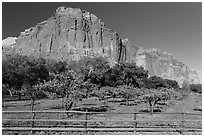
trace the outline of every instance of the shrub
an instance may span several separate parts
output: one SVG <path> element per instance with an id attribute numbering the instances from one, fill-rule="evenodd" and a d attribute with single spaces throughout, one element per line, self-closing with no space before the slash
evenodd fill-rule
<path id="1" fill-rule="evenodd" d="M 190 90 L 197 93 L 201 94 L 202 92 L 202 85 L 200 84 L 190 84 L 189 87 L 190 85 Z"/>

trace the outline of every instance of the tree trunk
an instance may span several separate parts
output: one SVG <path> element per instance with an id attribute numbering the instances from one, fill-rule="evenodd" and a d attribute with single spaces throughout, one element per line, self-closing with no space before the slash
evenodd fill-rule
<path id="1" fill-rule="evenodd" d="M 153 106 L 156 106 L 158 102 L 159 100 L 160 102 L 159 98 L 158 100 L 155 100 L 153 104 Z"/>
<path id="2" fill-rule="evenodd" d="M 105 106 L 105 97 L 102 97 L 102 102 L 103 100 L 102 104 L 103 102 L 103 106 Z"/>
<path id="3" fill-rule="evenodd" d="M 154 110 L 152 102 L 149 100 L 150 110 L 151 116 L 153 113 L 153 108 Z"/>
<path id="4" fill-rule="evenodd" d="M 103 100 L 103 105 L 105 106 L 106 105 L 105 98 Z"/>
<path id="5" fill-rule="evenodd" d="M 154 107 L 152 106 L 150 106 L 150 110 L 151 116 L 153 113 Z"/>
<path id="6" fill-rule="evenodd" d="M 32 97 L 31 100 L 31 111 L 35 110 L 34 109 L 34 101 L 35 101 Z"/>
<path id="7" fill-rule="evenodd" d="M 73 101 L 67 101 L 69 102 L 65 103 L 65 107 L 66 111 L 68 111 L 71 109 L 74 103 Z M 67 112 L 67 116 L 69 116 L 69 113 Z"/>
<path id="8" fill-rule="evenodd" d="M 5 96 L 3 94 L 2 97 L 2 107 L 6 106 L 4 104 L 5 100 Z"/>
<path id="9" fill-rule="evenodd" d="M 21 93 L 18 93 L 19 101 L 21 101 Z"/>
<path id="10" fill-rule="evenodd" d="M 127 97 L 126 101 L 126 105 L 129 106 L 129 99 Z"/>

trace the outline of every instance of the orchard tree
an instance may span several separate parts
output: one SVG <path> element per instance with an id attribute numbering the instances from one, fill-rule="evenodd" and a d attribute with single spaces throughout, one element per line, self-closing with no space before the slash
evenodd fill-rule
<path id="1" fill-rule="evenodd" d="M 190 90 L 197 93 L 201 94 L 202 92 L 202 84 L 190 84 L 189 87 L 190 85 Z"/>
<path id="2" fill-rule="evenodd" d="M 140 97 L 142 93 L 139 88 L 131 86 L 123 85 L 122 86 L 118 86 L 117 89 L 118 95 L 125 99 L 126 100 L 126 104 L 128 107 L 129 103 L 129 100 L 132 99 L 136 100 L 136 99 L 140 98 Z"/>
<path id="3" fill-rule="evenodd" d="M 13 90 L 9 88 L 9 86 L 5 84 L 2 84 L 2 106 L 4 106 L 4 102 L 5 102 L 6 95 L 10 95 L 12 98 L 13 92 Z"/>
<path id="4" fill-rule="evenodd" d="M 79 73 L 84 76 L 84 81 L 86 81 L 90 80 L 91 83 L 96 84 L 100 86 L 104 86 L 104 82 L 103 75 L 109 68 L 109 65 L 107 60 L 105 59 L 107 58 L 99 57 L 94 57 L 96 58 L 88 57 L 84 57 L 84 58 L 78 61 L 72 61 L 68 64 L 68 68 L 69 70 L 73 70 L 78 73 Z"/>
<path id="5" fill-rule="evenodd" d="M 167 88 L 179 89 L 179 86 L 177 81 L 168 79 L 164 79 L 165 82 L 167 86 Z"/>
<path id="6" fill-rule="evenodd" d="M 146 99 L 146 101 L 149 105 L 149 109 L 151 113 L 152 114 L 155 107 L 159 100 L 160 102 L 163 98 L 164 100 L 164 97 L 165 93 L 163 92 L 158 91 L 160 90 L 154 89 L 144 89 L 144 93 L 142 97 L 145 101 Z"/>
<path id="7" fill-rule="evenodd" d="M 165 79 L 160 78 L 162 77 L 154 76 L 149 77 L 148 80 L 147 78 L 145 82 L 146 86 L 145 87 L 149 89 L 155 89 L 163 87 L 167 87 L 167 85 L 164 80 Z"/>
<path id="8" fill-rule="evenodd" d="M 166 102 L 166 101 L 174 98 L 175 92 L 173 89 L 164 88 L 160 88 L 159 91 L 160 95 L 159 93 L 160 97 L 160 101 L 164 101 L 164 105 Z"/>
<path id="9" fill-rule="evenodd" d="M 104 107 L 106 104 L 106 100 L 107 98 L 106 97 L 110 95 L 109 88 L 110 87 L 101 87 L 101 88 L 97 90 L 98 89 L 93 90 L 92 95 L 98 98 L 99 98 L 99 102 L 101 99 L 103 102 Z"/>
<path id="10" fill-rule="evenodd" d="M 136 66 L 135 63 L 120 63 L 122 64 L 117 64 L 115 65 L 104 74 L 104 79 L 107 86 L 111 86 L 115 87 L 120 85 L 124 85 L 138 87 L 143 87 L 144 85 L 144 81 L 148 76 L 148 72 L 141 67 Z"/>
<path id="11" fill-rule="evenodd" d="M 185 80 L 184 82 L 183 80 L 182 86 L 182 90 L 187 91 L 190 89 L 189 82 Z"/>
<path id="12" fill-rule="evenodd" d="M 51 73 L 55 73 L 56 74 L 64 72 L 67 70 L 67 64 L 68 66 L 67 62 L 61 60 L 57 61 L 53 59 L 47 59 L 46 64 L 47 70 Z"/>
<path id="13" fill-rule="evenodd" d="M 2 83 L 8 85 L 8 88 L 12 88 L 18 90 L 20 90 L 24 83 L 25 79 L 25 67 L 27 66 L 28 58 L 29 57 L 18 55 L 19 54 L 14 54 L 12 55 L 6 55 L 2 60 Z"/>
<path id="14" fill-rule="evenodd" d="M 127 107 L 129 104 L 129 100 L 132 96 L 133 91 L 127 86 L 125 85 L 117 87 L 120 89 L 120 93 L 121 97 L 125 99 Z"/>
<path id="15" fill-rule="evenodd" d="M 36 58 L 31 56 L 29 57 L 16 54 L 12 55 L 8 55 L 4 57 L 2 64 L 2 83 L 8 85 L 8 87 L 18 91 L 20 92 L 14 92 L 17 93 L 19 96 L 19 100 L 21 100 L 21 93 L 20 91 L 24 85 L 30 85 L 27 87 L 31 87 L 36 84 L 45 80 L 48 80 L 49 76 L 49 74 L 46 68 L 45 64 L 45 60 L 42 58 Z"/>
<path id="16" fill-rule="evenodd" d="M 24 69 L 25 69 L 24 76 L 25 74 L 25 78 L 24 83 L 29 85 L 32 86 L 38 84 L 40 82 L 47 81 L 49 78 L 49 73 L 46 67 L 46 63 L 45 59 L 41 58 L 29 57 L 29 62 L 28 60 L 27 64 Z"/>
<path id="17" fill-rule="evenodd" d="M 109 87 L 109 93 L 110 95 L 113 99 L 114 101 L 118 96 L 118 94 L 117 87 Z"/>
<path id="18" fill-rule="evenodd" d="M 77 101 L 84 97 L 86 97 L 86 90 L 83 90 L 90 86 L 86 83 L 84 83 L 84 77 L 81 75 L 73 71 L 68 71 L 58 74 L 50 74 L 52 75 L 52 79 L 46 82 L 36 85 L 36 88 L 41 91 L 45 92 L 46 95 L 53 94 L 55 94 L 57 98 L 63 98 L 63 102 L 64 106 L 67 111 L 71 109 Z"/>
<path id="19" fill-rule="evenodd" d="M 46 63 L 45 59 L 41 58 L 37 58 L 32 56 L 30 56 L 25 66 L 23 72 L 24 70 L 24 81 L 23 88 L 22 92 L 20 90 L 20 95 L 23 91 L 23 93 L 29 96 L 31 100 L 31 109 L 33 109 L 34 102 L 37 98 L 39 95 L 39 94 L 38 90 L 35 90 L 34 86 L 41 82 L 41 83 L 48 80 L 49 78 L 49 73 L 46 67 Z"/>

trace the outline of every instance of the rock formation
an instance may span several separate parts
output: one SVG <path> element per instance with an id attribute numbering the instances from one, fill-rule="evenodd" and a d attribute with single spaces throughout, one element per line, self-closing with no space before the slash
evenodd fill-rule
<path id="1" fill-rule="evenodd" d="M 9 37 L 5 39 L 2 41 L 2 52 L 5 53 L 12 53 L 15 51 L 12 51 L 16 45 L 16 42 L 17 38 L 15 37 Z"/>
<path id="2" fill-rule="evenodd" d="M 149 74 L 152 75 L 160 76 L 160 77 L 168 79 L 176 80 L 181 87 L 184 81 L 186 81 L 184 82 L 195 84 L 200 83 L 198 76 L 196 71 L 189 68 L 181 62 L 177 60 L 171 55 L 163 51 L 155 49 L 146 49 L 148 50 L 144 50 L 137 54 L 136 58 L 135 56 L 135 61 L 138 66 L 142 66 L 144 69 L 148 70 Z"/>
<path id="3" fill-rule="evenodd" d="M 46 58 L 53 58 L 57 60 L 62 60 L 66 61 L 73 60 L 78 60 L 84 56 L 106 56 L 110 60 L 114 62 L 135 62 L 139 66 L 141 66 L 148 70 L 149 70 L 150 75 L 156 75 L 165 78 L 173 79 L 178 81 L 180 85 L 185 81 L 192 83 L 199 83 L 198 77 L 196 72 L 191 70 L 186 66 L 182 63 L 178 61 L 171 55 L 162 51 L 153 49 L 145 49 L 141 47 L 137 47 L 132 44 L 126 39 L 122 40 L 116 32 L 110 29 L 106 28 L 104 23 L 96 16 L 88 12 L 83 10 L 66 7 L 59 7 L 56 11 L 52 17 L 45 21 L 40 23 L 35 26 L 25 30 L 24 32 L 21 32 L 20 36 L 15 40 L 16 42 L 14 47 L 14 43 L 10 44 L 12 48 L 11 52 L 26 55 L 31 55 L 40 56 Z M 3 45 L 3 49 L 7 49 L 4 47 L 9 47 L 7 43 L 7 46 Z M 3 50 L 4 54 L 9 50 Z"/>
<path id="4" fill-rule="evenodd" d="M 81 11 L 83 10 L 64 7 L 59 7 L 56 11 L 54 15 L 46 21 L 40 23 L 35 26 L 28 29 L 21 33 L 17 40 L 16 45 L 16 53 L 27 55 L 34 54 L 39 55 L 45 57 L 49 57 L 57 59 L 66 60 L 74 59 L 75 60 L 80 59 L 81 56 L 93 56 L 102 55 L 107 56 L 113 60 L 117 61 L 117 62 L 121 60 L 121 53 L 123 50 L 122 42 L 117 33 L 110 29 L 106 28 L 103 22 L 94 15 L 86 11 Z"/>

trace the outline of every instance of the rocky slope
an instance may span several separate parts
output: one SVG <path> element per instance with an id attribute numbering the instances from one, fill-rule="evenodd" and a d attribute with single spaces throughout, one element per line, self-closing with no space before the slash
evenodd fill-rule
<path id="1" fill-rule="evenodd" d="M 121 62 L 135 62 L 139 66 L 141 66 L 148 70 L 149 70 L 150 75 L 156 75 L 165 78 L 173 79 L 178 81 L 181 86 L 184 81 L 191 83 L 199 83 L 199 80 L 196 71 L 193 71 L 186 66 L 182 63 L 178 61 L 171 55 L 165 52 L 159 50 L 151 49 L 144 49 L 141 47 L 137 47 L 132 44 L 126 39 L 122 40 L 116 32 L 110 29 L 106 28 L 104 23 L 96 16 L 89 12 L 78 9 L 75 9 L 67 7 L 59 7 L 51 18 L 32 27 L 22 32 L 18 38 L 14 38 L 16 43 L 7 44 L 3 44 L 3 53 L 17 53 L 25 55 L 31 55 L 40 56 L 46 58 L 53 58 L 57 60 L 63 60 L 67 61 L 72 60 L 77 60 L 84 56 L 106 56 L 112 63 Z"/>

